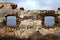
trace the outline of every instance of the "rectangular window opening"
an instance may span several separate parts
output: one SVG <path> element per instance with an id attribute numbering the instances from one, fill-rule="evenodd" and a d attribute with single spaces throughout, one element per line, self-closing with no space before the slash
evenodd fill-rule
<path id="1" fill-rule="evenodd" d="M 55 17 L 51 16 L 45 16 L 44 19 L 44 25 L 50 27 L 48 26 L 53 26 L 55 23 Z"/>
<path id="2" fill-rule="evenodd" d="M 7 16 L 7 26 L 16 26 L 16 16 Z"/>

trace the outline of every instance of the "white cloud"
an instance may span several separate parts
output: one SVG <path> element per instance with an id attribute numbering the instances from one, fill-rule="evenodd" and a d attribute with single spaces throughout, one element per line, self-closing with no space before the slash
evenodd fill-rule
<path id="1" fill-rule="evenodd" d="M 27 0 L 25 2 L 21 2 L 19 3 L 19 7 L 23 7 L 28 10 L 37 10 L 35 9 L 42 10 L 51 10 L 53 8 L 51 4 L 54 3 L 50 0 L 46 0 L 38 1 L 34 0 L 36 1 L 30 0 L 27 1 Z"/>
<path id="2" fill-rule="evenodd" d="M 54 2 L 51 0 L 44 0 L 43 3 L 48 4 L 52 4 Z"/>
<path id="3" fill-rule="evenodd" d="M 34 10 L 36 9 L 41 10 L 39 9 L 44 10 L 46 9 L 47 10 L 55 9 L 59 7 L 60 7 L 60 0 L 18 0 L 20 1 L 16 0 L 0 0 L 0 2 L 12 2 L 18 4 L 18 8 L 23 7 L 27 10 Z"/>
<path id="4" fill-rule="evenodd" d="M 21 7 L 21 6 L 27 9 L 31 9 L 30 10 L 34 9 L 38 9 L 40 5 L 37 5 L 39 4 L 35 1 L 24 1 L 26 2 L 22 2 L 18 5 Z"/>

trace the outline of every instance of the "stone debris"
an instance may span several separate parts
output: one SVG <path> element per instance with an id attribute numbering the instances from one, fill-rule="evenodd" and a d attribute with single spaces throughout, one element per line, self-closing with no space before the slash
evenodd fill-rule
<path id="1" fill-rule="evenodd" d="M 20 38 L 29 38 L 34 32 L 35 31 L 31 29 L 27 29 L 29 30 L 26 30 L 22 32 L 20 30 L 16 31 L 15 32 L 15 36 L 19 37 Z"/>
<path id="2" fill-rule="evenodd" d="M 56 11 L 55 10 L 28 10 L 27 12 L 24 8 L 20 8 L 21 9 L 17 8 L 17 5 L 12 3 L 0 3 L 0 33 L 1 35 L 6 36 L 7 35 L 7 36 L 14 36 L 18 38 L 22 38 L 22 39 L 25 38 L 28 39 L 28 38 L 32 38 L 32 40 L 37 40 L 40 39 L 42 36 L 45 36 L 49 34 L 55 35 L 58 36 L 59 35 L 60 36 L 60 28 L 59 28 L 60 27 L 60 20 L 59 19 L 60 19 L 60 10 L 56 10 Z M 54 16 L 55 17 L 55 24 L 53 25 L 53 27 L 51 26 L 51 28 L 47 27 L 44 25 L 44 18 L 45 16 Z M 6 24 L 8 23 L 6 23 L 7 22 L 7 18 L 8 16 L 16 16 L 16 26 L 14 27 L 7 26 Z M 59 24 L 59 25 L 58 24 Z M 6 25 L 6 26 L 5 26 Z"/>
<path id="3" fill-rule="evenodd" d="M 25 30 L 21 35 L 22 38 L 28 38 L 35 32 L 33 30 L 29 29 L 27 30 Z"/>
<path id="4" fill-rule="evenodd" d="M 19 25 L 27 25 L 25 26 L 29 25 L 33 25 L 31 23 L 32 20 L 31 19 L 29 20 L 30 19 L 21 21 L 21 24 Z"/>
<path id="5" fill-rule="evenodd" d="M 54 31 L 54 35 L 56 35 L 60 36 L 60 28 L 58 27 L 56 27 Z"/>
<path id="6" fill-rule="evenodd" d="M 34 26 L 34 27 L 37 26 L 35 27 L 40 26 L 41 27 L 42 26 L 41 23 L 42 23 L 41 20 L 35 20 L 27 19 L 29 20 L 25 20 L 21 21 L 20 26 L 19 25 L 20 29 L 22 24 L 23 25 L 27 27 Z"/>

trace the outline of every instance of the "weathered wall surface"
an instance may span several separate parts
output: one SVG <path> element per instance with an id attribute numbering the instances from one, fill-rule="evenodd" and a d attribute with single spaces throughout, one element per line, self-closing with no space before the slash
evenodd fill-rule
<path id="1" fill-rule="evenodd" d="M 44 40 L 52 40 L 50 39 L 55 40 L 55 36 L 56 37 L 58 37 L 56 40 L 58 40 L 60 37 L 59 38 L 60 34 L 60 10 L 54 11 L 56 10 L 30 10 L 26 11 L 22 8 L 18 9 L 16 4 L 8 3 L 0 3 L 0 34 L 3 34 L 0 36 L 4 36 L 2 37 L 7 36 L 11 36 L 19 38 L 23 38 L 22 39 L 24 38 L 29 39 L 27 38 L 31 38 L 31 40 L 41 40 L 39 39 Z M 55 18 L 55 25 L 51 27 L 48 27 L 44 26 L 44 17 L 46 16 L 54 16 Z M 17 19 L 16 20 L 17 23 L 16 28 L 12 27 L 14 28 L 9 27 L 6 25 L 6 21 L 8 16 L 16 16 Z M 53 37 L 52 38 L 52 36 L 53 36 Z"/>

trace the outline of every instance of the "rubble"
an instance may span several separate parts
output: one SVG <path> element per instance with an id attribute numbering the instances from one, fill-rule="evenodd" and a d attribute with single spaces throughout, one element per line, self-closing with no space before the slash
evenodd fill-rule
<path id="1" fill-rule="evenodd" d="M 25 39 L 31 38 L 31 40 L 35 40 L 42 39 L 44 36 L 44 39 L 46 35 L 51 35 L 51 34 L 54 35 L 58 36 L 59 35 L 60 37 L 60 27 L 59 29 L 60 25 L 59 27 L 60 23 L 59 19 L 60 17 L 60 13 L 59 15 L 60 10 L 54 11 L 56 10 L 29 10 L 27 11 L 23 8 L 19 8 L 21 9 L 17 8 L 17 5 L 12 3 L 0 3 L 0 35 L 4 36 L 8 35 L 6 36 L 13 36 L 19 38 L 23 38 L 21 39 L 27 38 Z M 44 23 L 44 17 L 47 16 L 54 16 L 55 18 L 55 24 L 53 26 L 49 27 L 45 26 Z M 16 26 L 14 27 L 15 26 L 11 27 L 6 25 L 7 23 L 6 24 L 7 20 L 7 17 L 10 16 L 16 16 Z M 3 5 L 4 5 L 4 6 L 3 7 Z M 51 36 L 49 36 L 49 37 L 50 37 Z M 48 38 L 48 37 L 47 36 L 47 38 Z"/>

